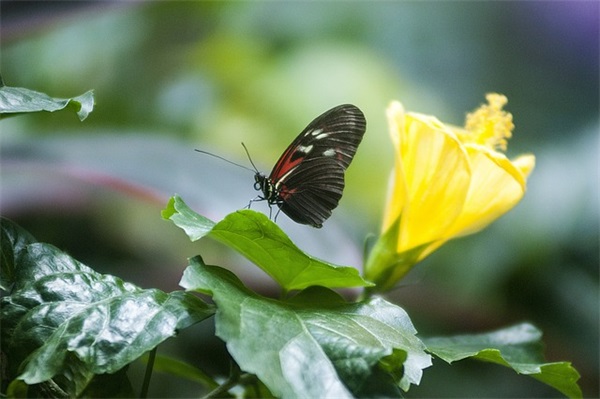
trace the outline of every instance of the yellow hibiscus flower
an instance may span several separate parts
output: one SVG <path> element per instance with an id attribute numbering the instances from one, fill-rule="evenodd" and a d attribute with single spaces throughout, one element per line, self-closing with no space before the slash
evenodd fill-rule
<path id="1" fill-rule="evenodd" d="M 503 154 L 513 130 L 512 115 L 502 109 L 507 102 L 505 95 L 488 94 L 485 99 L 489 102 L 467 116 L 464 128 L 444 124 L 434 117 L 416 113 L 405 113 L 400 102 L 392 102 L 387 111 L 391 137 L 395 148 L 396 157 L 387 204 L 383 220 L 382 235 L 374 247 L 366 263 L 365 272 L 367 278 L 377 283 L 379 290 L 389 289 L 417 263 L 450 239 L 479 231 L 515 206 L 522 198 L 526 190 L 526 181 L 535 164 L 535 157 L 529 153 L 510 160 Z"/>

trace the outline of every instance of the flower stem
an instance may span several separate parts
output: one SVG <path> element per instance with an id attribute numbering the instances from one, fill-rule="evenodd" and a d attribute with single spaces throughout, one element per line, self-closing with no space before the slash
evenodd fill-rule
<path id="1" fill-rule="evenodd" d="M 140 396 L 140 398 L 146 398 L 148 393 L 149 386 L 150 380 L 152 373 L 155 359 L 157 350 L 157 347 L 155 347 L 150 351 L 149 358 L 147 364 Z"/>

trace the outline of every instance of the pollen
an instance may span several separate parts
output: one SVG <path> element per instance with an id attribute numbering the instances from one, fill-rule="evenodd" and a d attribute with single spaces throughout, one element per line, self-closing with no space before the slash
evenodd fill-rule
<path id="1" fill-rule="evenodd" d="M 465 125 L 466 133 L 462 139 L 466 142 L 471 142 L 482 145 L 497 150 L 506 151 L 508 138 L 511 138 L 514 127 L 512 114 L 503 110 L 504 105 L 509 101 L 504 95 L 493 93 L 485 95 L 488 103 L 481 106 L 472 113 L 467 114 Z"/>

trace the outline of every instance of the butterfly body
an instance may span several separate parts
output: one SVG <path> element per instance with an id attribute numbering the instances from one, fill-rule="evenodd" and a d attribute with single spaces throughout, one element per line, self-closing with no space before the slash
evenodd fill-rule
<path id="1" fill-rule="evenodd" d="M 366 130 L 366 121 L 362 112 L 355 105 L 345 104 L 331 109 L 318 117 L 309 124 L 288 147 L 278 160 L 269 176 L 256 172 L 254 188 L 263 192 L 263 196 L 258 200 L 266 200 L 269 205 L 277 205 L 281 211 L 297 223 L 310 225 L 319 228 L 337 206 L 344 189 L 344 173 L 351 162 Z"/>

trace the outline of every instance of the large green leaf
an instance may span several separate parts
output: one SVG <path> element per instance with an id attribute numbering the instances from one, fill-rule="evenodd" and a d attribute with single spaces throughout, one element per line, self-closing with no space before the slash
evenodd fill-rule
<path id="1" fill-rule="evenodd" d="M 56 378 L 62 388 L 72 396 L 77 395 L 84 391 L 95 375 L 116 372 L 182 329 L 213 314 L 213 308 L 191 294 L 181 291 L 166 293 L 156 289 L 142 289 L 113 276 L 99 274 L 49 244 L 31 243 L 20 249 L 16 266 L 12 292 L 1 300 L 2 344 L 3 352 L 7 355 L 11 379 L 16 377 L 31 385 Z M 23 243 L 22 239 L 6 233 L 2 238 L 14 243 Z M 3 241 L 3 253 L 6 245 Z"/>
<path id="2" fill-rule="evenodd" d="M 448 337 L 424 338 L 428 351 L 449 363 L 464 359 L 469 358 L 495 363 L 514 369 L 517 373 L 528 375 L 551 386 L 571 398 L 582 398 L 582 392 L 576 381 L 581 377 L 569 362 L 545 363 L 542 351 L 541 332 L 530 324 L 525 323 L 489 333 Z"/>
<path id="3" fill-rule="evenodd" d="M 186 232 L 192 241 L 196 240 L 204 236 L 208 236 L 234 249 L 253 262 L 262 269 L 281 285 L 285 291 L 298 290 L 315 285 L 331 288 L 369 286 L 373 285 L 360 277 L 357 269 L 351 267 L 337 266 L 310 256 L 301 251 L 278 226 L 261 213 L 250 210 L 243 210 L 232 213 L 216 224 L 191 210 L 179 196 L 174 196 L 162 213 L 164 218 L 172 221 Z"/>
<path id="4" fill-rule="evenodd" d="M 431 365 L 430 356 L 424 352 L 424 344 L 415 336 L 416 332 L 407 314 L 400 308 L 380 298 L 374 298 L 358 303 L 348 303 L 333 291 L 322 287 L 310 287 L 286 302 L 265 298 L 247 289 L 234 274 L 219 267 L 205 265 L 199 257 L 194 257 L 185 272 L 181 284 L 184 288 L 210 294 L 217 305 L 216 334 L 227 343 L 229 352 L 244 371 L 256 374 L 276 397 L 350 397 L 363 391 L 365 383 L 378 373 L 388 373 L 388 384 L 394 384 L 406 391 L 413 384 L 418 384 L 422 375 L 422 369 Z"/>
<path id="5" fill-rule="evenodd" d="M 5 117 L 14 114 L 46 111 L 52 112 L 68 108 L 72 108 L 77 114 L 82 122 L 94 108 L 94 97 L 92 89 L 77 97 L 67 99 L 53 98 L 44 93 L 31 90 L 26 88 L 6 86 L 0 82 L 0 117 Z"/>

